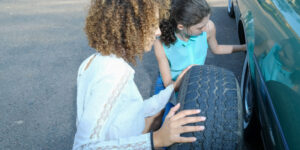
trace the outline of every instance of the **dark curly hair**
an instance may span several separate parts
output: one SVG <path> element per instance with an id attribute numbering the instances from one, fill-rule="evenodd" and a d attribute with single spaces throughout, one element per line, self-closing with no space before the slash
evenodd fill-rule
<path id="1" fill-rule="evenodd" d="M 188 28 L 201 22 L 203 18 L 207 16 L 211 13 L 211 9 L 206 0 L 173 0 L 170 12 L 170 16 L 169 19 L 163 19 L 160 23 L 160 27 L 162 34 L 160 38 L 160 39 L 166 46 L 170 46 L 172 44 L 176 42 L 175 32 L 176 32 L 178 23 L 179 24 L 183 24 L 182 25 Z"/>
<path id="2" fill-rule="evenodd" d="M 159 20 L 156 16 L 157 10 L 159 13 L 160 19 L 168 17 L 170 1 L 168 0 L 91 0 L 91 3 L 86 20 L 85 30 L 90 46 L 95 49 L 103 55 L 109 55 L 114 54 L 118 57 L 122 58 L 127 62 L 135 64 L 136 62 L 136 57 L 142 58 L 142 55 L 146 46 L 149 45 L 150 40 L 154 35 L 155 29 L 159 24 Z"/>

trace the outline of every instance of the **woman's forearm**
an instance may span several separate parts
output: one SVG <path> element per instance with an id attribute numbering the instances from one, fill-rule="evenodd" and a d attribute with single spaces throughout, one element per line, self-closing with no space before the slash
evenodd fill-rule
<path id="1" fill-rule="evenodd" d="M 159 138 L 161 137 L 158 132 L 159 131 L 155 131 L 154 133 L 153 131 L 153 138 L 152 136 L 153 140 L 152 138 L 153 142 L 153 145 L 155 148 L 164 147 L 163 143 L 161 142 L 164 140 Z"/>

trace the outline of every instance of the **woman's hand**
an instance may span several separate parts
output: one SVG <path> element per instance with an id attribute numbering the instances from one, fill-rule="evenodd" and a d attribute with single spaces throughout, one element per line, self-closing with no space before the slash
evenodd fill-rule
<path id="1" fill-rule="evenodd" d="M 189 66 L 181 72 L 179 76 L 178 76 L 176 80 L 173 84 L 174 84 L 174 90 L 177 91 L 178 91 L 183 77 L 188 70 L 193 66 L 195 65 L 191 65 Z"/>
<path id="2" fill-rule="evenodd" d="M 164 147 L 169 146 L 175 143 L 185 143 L 197 141 L 195 137 L 181 137 L 180 134 L 188 132 L 204 131 L 204 126 L 183 126 L 190 123 L 194 123 L 204 121 L 207 119 L 204 117 L 187 117 L 190 115 L 196 114 L 200 113 L 200 110 L 195 109 L 191 110 L 184 110 L 176 114 L 175 114 L 178 109 L 180 108 L 180 104 L 178 104 L 172 108 L 166 117 L 162 127 L 157 131 L 153 133 L 153 139 L 154 147 Z"/>

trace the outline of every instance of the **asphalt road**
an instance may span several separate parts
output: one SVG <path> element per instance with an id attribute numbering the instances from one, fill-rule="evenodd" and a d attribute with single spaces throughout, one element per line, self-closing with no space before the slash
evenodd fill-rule
<path id="1" fill-rule="evenodd" d="M 85 17 L 88 7 L 88 2 L 80 0 L 66 0 L 62 1 L 58 0 L 1 0 L 0 7 L 0 120 L 0 149 L 26 150 L 37 149 L 71 149 L 74 135 L 76 130 L 75 124 L 76 114 L 76 82 L 77 70 L 80 64 L 83 60 L 94 52 L 88 45 L 86 37 L 83 31 Z M 212 7 L 213 11 L 211 18 L 215 23 L 217 28 L 217 39 L 220 44 L 238 44 L 237 28 L 234 20 L 228 17 L 226 12 L 227 0 L 208 0 Z M 158 66 L 153 51 L 144 55 L 143 60 L 138 62 L 138 65 L 134 67 L 136 72 L 135 76 L 135 80 L 141 93 L 144 98 L 152 96 L 155 80 L 158 74 Z M 238 80 L 240 80 L 242 67 L 245 54 L 243 52 L 227 55 L 215 55 L 209 52 L 205 63 L 226 68 L 234 72 Z"/>

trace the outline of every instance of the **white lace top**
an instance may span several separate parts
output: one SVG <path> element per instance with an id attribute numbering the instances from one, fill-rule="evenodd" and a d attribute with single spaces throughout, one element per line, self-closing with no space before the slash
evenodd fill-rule
<path id="1" fill-rule="evenodd" d="M 79 68 L 77 82 L 77 119 L 76 121 L 77 131 L 75 135 L 73 149 L 135 149 L 139 150 L 144 149 L 151 149 L 150 134 L 142 134 L 145 127 L 145 117 L 151 116 L 162 110 L 168 101 L 173 91 L 173 85 L 171 85 L 157 95 L 143 101 L 142 97 L 139 92 L 133 79 L 134 75 L 134 71 L 123 59 L 112 56 L 103 56 L 99 53 L 95 53 L 82 62 Z M 88 68 L 84 70 L 88 63 L 93 58 Z"/>

